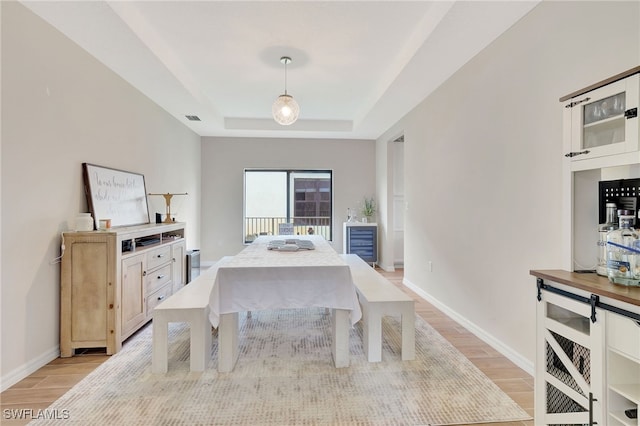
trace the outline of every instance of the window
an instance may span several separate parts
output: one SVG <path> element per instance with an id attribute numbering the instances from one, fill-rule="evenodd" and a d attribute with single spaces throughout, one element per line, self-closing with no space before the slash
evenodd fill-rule
<path id="1" fill-rule="evenodd" d="M 249 243 L 260 235 L 277 235 L 279 224 L 284 223 L 294 224 L 294 235 L 322 234 L 329 241 L 332 237 L 332 172 L 328 170 L 281 170 L 245 169 L 244 206 L 244 243 Z"/>

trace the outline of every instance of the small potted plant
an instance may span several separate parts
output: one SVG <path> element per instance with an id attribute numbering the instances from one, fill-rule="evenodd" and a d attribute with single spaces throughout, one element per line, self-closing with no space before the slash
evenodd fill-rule
<path id="1" fill-rule="evenodd" d="M 363 203 L 362 211 L 363 217 L 363 222 L 368 222 L 375 213 L 376 209 L 375 204 L 375 202 L 373 198 L 366 198 L 365 196 Z"/>

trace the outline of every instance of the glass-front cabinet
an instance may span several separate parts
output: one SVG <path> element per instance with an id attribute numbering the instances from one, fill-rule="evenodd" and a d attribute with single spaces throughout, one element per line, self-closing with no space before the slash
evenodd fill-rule
<path id="1" fill-rule="evenodd" d="M 570 146 L 565 155 L 571 159 L 571 168 L 575 171 L 637 163 L 640 159 L 638 105 L 640 101 L 640 70 L 634 69 L 626 73 L 633 73 L 622 78 L 618 76 L 561 98 L 564 103 L 565 132 L 569 132 L 565 139 L 570 140 Z"/>

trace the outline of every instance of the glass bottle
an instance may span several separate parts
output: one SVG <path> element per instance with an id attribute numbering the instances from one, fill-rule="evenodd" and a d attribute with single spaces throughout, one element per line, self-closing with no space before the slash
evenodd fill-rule
<path id="1" fill-rule="evenodd" d="M 619 218 L 619 228 L 611 231 L 607 234 L 607 266 L 609 281 L 616 283 L 629 285 L 640 283 L 640 243 L 638 233 L 632 227 L 634 219 L 634 215 L 621 215 Z"/>
<path id="2" fill-rule="evenodd" d="M 605 223 L 598 224 L 598 233 L 599 237 L 598 244 L 598 255 L 596 271 L 598 275 L 608 276 L 607 267 L 607 233 L 618 228 L 618 224 L 616 222 L 616 203 L 606 203 L 606 218 Z"/>

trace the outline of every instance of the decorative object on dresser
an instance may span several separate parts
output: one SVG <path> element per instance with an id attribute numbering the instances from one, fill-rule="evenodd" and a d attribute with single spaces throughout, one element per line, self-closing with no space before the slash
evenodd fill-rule
<path id="1" fill-rule="evenodd" d="M 87 163 L 83 163 L 83 175 L 85 192 L 88 206 L 95 223 L 94 229 L 99 229 L 100 219 L 111 219 L 111 226 L 116 227 L 146 224 L 150 223 L 146 193 L 144 175 Z"/>
<path id="2" fill-rule="evenodd" d="M 166 211 L 164 223 L 171 223 L 175 221 L 175 217 L 172 217 L 171 210 L 171 201 L 174 195 L 188 195 L 188 193 L 184 192 L 186 193 L 150 193 L 147 195 L 152 195 L 154 196 L 159 195 L 165 197 Z"/>

